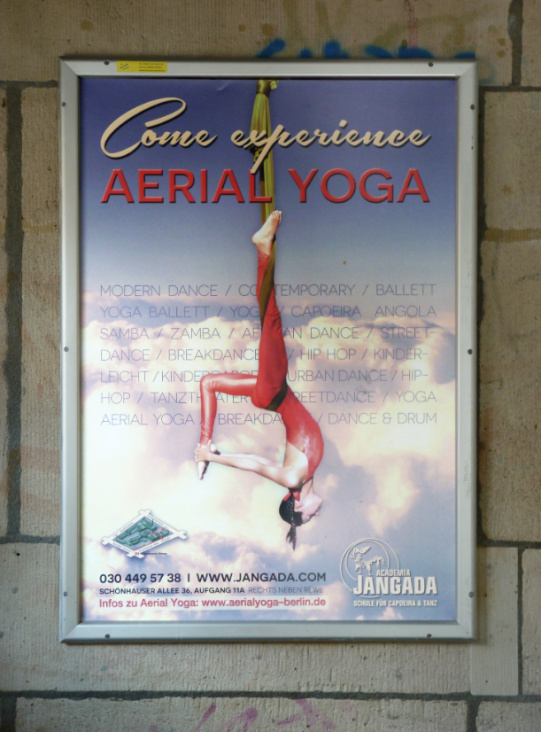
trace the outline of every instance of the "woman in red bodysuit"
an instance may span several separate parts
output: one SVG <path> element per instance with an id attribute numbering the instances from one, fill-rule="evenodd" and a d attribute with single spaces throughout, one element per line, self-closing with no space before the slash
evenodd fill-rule
<path id="1" fill-rule="evenodd" d="M 313 490 L 313 475 L 323 456 L 323 440 L 318 424 L 294 395 L 286 381 L 288 365 L 280 315 L 276 303 L 274 289 L 274 260 L 271 256 L 276 230 L 281 220 L 281 213 L 275 210 L 252 239 L 258 251 L 257 294 L 262 324 L 259 353 L 259 368 L 257 376 L 229 373 L 205 375 L 201 380 L 201 436 L 195 452 L 201 479 L 210 461 L 244 470 L 251 471 L 268 478 L 290 490 L 280 505 L 280 516 L 291 526 L 287 538 L 295 549 L 297 527 L 319 514 L 323 501 Z M 284 459 L 281 464 L 252 454 L 221 454 L 212 443 L 212 434 L 217 408 L 216 392 L 239 396 L 248 396 L 256 407 L 279 412 L 286 430 L 286 443 Z"/>

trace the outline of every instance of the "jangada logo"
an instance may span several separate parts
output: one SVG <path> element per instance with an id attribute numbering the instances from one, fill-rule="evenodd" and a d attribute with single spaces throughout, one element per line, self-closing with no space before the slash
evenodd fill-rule
<path id="1" fill-rule="evenodd" d="M 351 592 L 358 596 L 378 597 L 382 593 L 377 586 L 379 580 L 382 576 L 387 577 L 401 568 L 397 552 L 388 544 L 381 540 L 368 538 L 353 543 L 343 554 L 340 567 L 341 579 Z"/>

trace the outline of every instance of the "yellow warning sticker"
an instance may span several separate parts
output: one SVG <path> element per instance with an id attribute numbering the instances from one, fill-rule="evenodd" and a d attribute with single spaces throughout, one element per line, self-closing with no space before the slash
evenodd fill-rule
<path id="1" fill-rule="evenodd" d="M 145 61 L 117 61 L 117 72 L 126 73 L 167 73 L 167 62 L 161 61 L 153 61 L 147 60 Z"/>

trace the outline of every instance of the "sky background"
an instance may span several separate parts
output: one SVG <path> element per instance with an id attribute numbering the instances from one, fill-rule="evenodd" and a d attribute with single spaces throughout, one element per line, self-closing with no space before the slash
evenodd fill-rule
<path id="1" fill-rule="evenodd" d="M 229 138 L 238 128 L 248 133 L 255 94 L 255 80 L 81 79 L 81 138 L 83 339 L 84 610 L 86 619 L 180 619 L 184 610 L 99 608 L 99 575 L 109 572 L 160 571 L 203 572 L 326 571 L 325 610 L 273 610 L 272 618 L 427 620 L 453 619 L 455 612 L 455 412 L 454 347 L 456 84 L 448 80 L 281 80 L 270 98 L 272 127 L 282 124 L 292 135 L 302 129 L 333 132 L 343 118 L 360 133 L 422 130 L 431 140 L 420 149 L 409 144 L 400 149 L 346 146 L 274 148 L 276 206 L 284 212 L 279 230 L 276 281 L 281 284 L 348 285 L 348 295 L 278 296 L 290 353 L 290 385 L 312 401 L 307 406 L 322 427 L 326 454 L 316 474 L 316 490 L 325 500 L 321 516 L 299 530 L 299 546 L 294 554 L 284 541 L 287 526 L 277 516 L 284 489 L 256 476 L 212 464 L 203 482 L 197 481 L 192 456 L 199 432 L 196 370 L 257 370 L 256 297 L 245 292 L 255 281 L 256 254 L 249 240 L 260 224 L 260 206 L 223 195 L 217 204 L 199 202 L 199 170 L 208 169 L 209 200 L 225 167 L 233 170 L 247 201 L 251 154 L 234 146 Z M 411 575 L 437 576 L 438 607 L 354 609 L 351 593 L 340 580 L 340 559 L 352 543 L 373 537 L 389 543 Z M 219 137 L 210 148 L 144 147 L 115 161 L 102 154 L 99 141 L 106 127 L 121 114 L 147 101 L 176 96 L 187 102 L 186 112 L 158 129 L 206 131 Z M 159 549 L 169 554 L 130 560 L 118 550 L 99 543 L 145 508 L 190 535 L 187 541 L 174 540 Z M 319 189 L 323 174 L 334 168 L 348 169 L 357 181 L 366 169 L 381 168 L 392 174 L 395 202 L 369 203 L 357 193 L 340 205 L 326 200 Z M 222 451 L 255 452 L 279 460 L 284 447 L 281 424 L 237 426 L 217 423 L 214 438 Z M 128 204 L 123 196 L 111 196 L 108 203 L 100 203 L 114 168 L 121 168 L 136 200 L 138 168 L 165 170 L 158 190 L 147 195 L 164 195 L 164 204 Z M 110 149 L 121 149 L 139 140 L 146 122 L 174 109 L 170 104 L 136 117 L 110 140 Z M 193 205 L 179 195 L 176 204 L 167 203 L 167 170 L 183 168 L 194 172 Z M 189 619 L 271 619 L 267 610 L 205 611 L 189 609 Z M 431 202 L 409 195 L 402 204 L 395 201 L 410 167 L 418 169 Z M 160 295 L 136 298 L 103 296 L 101 286 L 147 284 L 160 289 Z M 433 283 L 433 293 L 422 296 L 377 295 L 376 283 L 409 288 L 412 283 Z M 168 286 L 215 284 L 214 297 L 169 297 Z M 171 360 L 170 349 L 216 348 L 222 359 Z M 147 382 L 104 383 L 104 374 L 121 369 L 148 370 Z M 219 414 L 238 420 L 261 413 L 249 404 L 220 403 Z M 305 178 L 313 167 L 319 169 L 302 204 L 288 168 Z M 113 353 L 121 348 L 147 349 L 147 362 L 119 362 Z M 381 348 L 417 348 L 421 358 L 382 359 Z M 208 327 L 211 338 L 172 339 L 184 328 Z M 378 307 L 409 305 L 408 315 L 378 316 Z M 412 337 L 390 337 L 389 326 L 423 328 Z M 103 417 L 115 413 L 135 420 L 131 426 L 111 426 Z M 186 402 L 167 405 L 158 395 L 187 391 Z M 373 424 L 346 424 L 348 415 L 372 414 Z M 205 305 L 176 318 L 171 308 Z M 381 379 L 367 383 L 361 374 L 379 369 Z M 306 370 L 318 371 L 328 378 L 306 381 Z M 346 360 L 331 358 L 338 348 L 350 353 Z M 116 407 L 106 400 L 120 393 L 126 395 Z M 408 412 L 416 415 L 414 424 L 400 424 Z M 162 375 L 174 371 L 178 380 L 172 385 Z M 437 423 L 423 421 L 424 413 L 437 414 Z M 322 306 L 335 306 L 332 317 L 316 308 Z M 344 193 L 344 182 L 336 180 L 335 195 Z M 305 356 L 313 347 L 321 350 L 315 360 Z M 229 352 L 236 349 L 247 354 L 242 361 Z M 172 413 L 181 424 L 164 424 Z M 416 382 L 403 375 L 418 369 Z M 343 402 L 356 396 L 371 402 Z"/>

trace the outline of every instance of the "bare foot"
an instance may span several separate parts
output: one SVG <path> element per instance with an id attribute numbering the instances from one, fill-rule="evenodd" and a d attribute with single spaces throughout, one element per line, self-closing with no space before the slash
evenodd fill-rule
<path id="1" fill-rule="evenodd" d="M 262 254 L 269 255 L 271 251 L 276 231 L 281 221 L 281 211 L 274 210 L 269 216 L 261 228 L 256 232 L 252 238 L 252 241 L 257 248 Z"/>
<path id="2" fill-rule="evenodd" d="M 196 448 L 194 457 L 196 462 L 199 480 L 202 480 L 205 474 L 209 464 L 209 459 L 204 459 L 209 457 L 208 453 L 220 454 L 216 446 L 209 441 L 206 445 L 202 445 L 198 443 Z"/>

